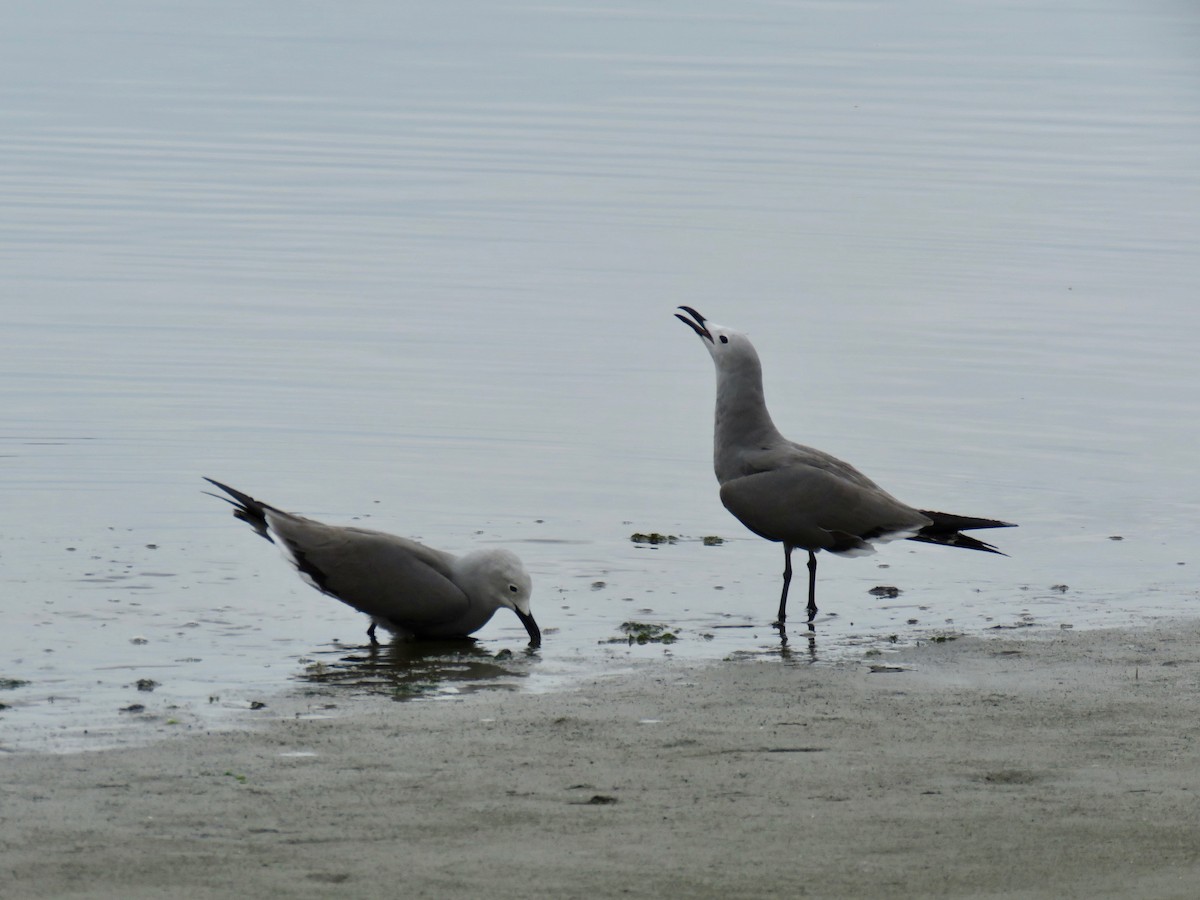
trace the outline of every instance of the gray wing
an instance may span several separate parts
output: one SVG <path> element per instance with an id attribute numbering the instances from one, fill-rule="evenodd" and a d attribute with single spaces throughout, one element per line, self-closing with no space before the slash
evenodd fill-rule
<path id="1" fill-rule="evenodd" d="M 459 619 L 470 606 L 469 597 L 453 582 L 450 566 L 451 556 L 410 540 L 376 531 L 327 525 L 300 517 L 269 510 L 267 516 L 271 533 L 302 575 L 322 591 L 366 614 L 399 623 L 434 625 Z"/>
<path id="2" fill-rule="evenodd" d="M 721 500 L 728 510 L 753 532 L 765 538 L 812 550 L 825 549 L 834 552 L 870 552 L 869 541 L 902 537 L 930 524 L 931 520 L 868 481 L 866 486 L 827 468 L 811 465 L 793 465 L 726 481 L 720 488 Z"/>
<path id="3" fill-rule="evenodd" d="M 886 494 L 879 486 L 853 466 L 821 450 L 785 440 L 765 447 L 744 450 L 741 455 L 740 476 L 795 467 L 825 471 L 852 485 Z"/>

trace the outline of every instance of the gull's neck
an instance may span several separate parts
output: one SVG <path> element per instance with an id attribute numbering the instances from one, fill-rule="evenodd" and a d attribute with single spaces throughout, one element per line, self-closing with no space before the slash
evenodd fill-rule
<path id="1" fill-rule="evenodd" d="M 766 449 L 785 440 L 775 426 L 767 408 L 763 389 L 761 365 L 755 354 L 748 354 L 737 359 L 726 359 L 725 364 L 717 367 L 717 378 L 714 441 L 714 469 L 719 483 L 750 473 L 745 469 L 744 454 L 748 451 Z"/>

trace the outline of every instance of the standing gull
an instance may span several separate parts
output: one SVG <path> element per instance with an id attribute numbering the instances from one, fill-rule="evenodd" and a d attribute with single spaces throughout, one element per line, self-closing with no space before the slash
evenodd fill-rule
<path id="1" fill-rule="evenodd" d="M 714 466 L 723 505 L 750 530 L 767 540 L 784 543 L 785 563 L 777 625 L 786 622 L 786 604 L 792 572 L 791 553 L 796 547 L 809 551 L 808 621 L 815 617 L 816 551 L 824 550 L 848 557 L 874 553 L 872 544 L 900 538 L 996 553 L 1000 550 L 961 531 L 1012 526 L 1002 521 L 914 509 L 893 497 L 853 467 L 825 452 L 787 440 L 776 428 L 765 405 L 760 360 L 747 335 L 710 323 L 694 309 L 682 305 L 676 316 L 695 331 L 714 360 L 717 378 L 714 445 Z"/>
<path id="2" fill-rule="evenodd" d="M 531 579 L 515 554 L 503 549 L 478 550 L 459 556 L 430 548 L 417 542 L 378 531 L 328 525 L 277 509 L 218 481 L 205 478 L 233 499 L 213 494 L 235 506 L 234 516 L 250 525 L 261 536 L 277 545 L 306 581 L 324 593 L 372 617 L 367 633 L 372 643 L 376 643 L 375 630 L 380 625 L 396 634 L 424 638 L 465 637 L 483 627 L 500 607 L 513 610 L 524 626 L 534 647 L 540 645 L 541 633 L 530 611 Z"/>

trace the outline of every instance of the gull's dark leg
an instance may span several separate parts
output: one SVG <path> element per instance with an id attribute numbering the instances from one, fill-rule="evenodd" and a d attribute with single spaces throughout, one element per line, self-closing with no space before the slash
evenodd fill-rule
<path id="1" fill-rule="evenodd" d="M 373 620 L 367 630 L 367 635 L 369 638 L 371 645 L 378 645 L 379 642 L 376 637 L 376 624 Z"/>
<path id="2" fill-rule="evenodd" d="M 784 543 L 785 557 L 785 568 L 783 574 L 783 584 L 777 620 L 774 624 L 779 625 L 783 625 L 786 620 L 786 604 L 790 582 L 792 575 L 791 554 L 793 549 L 792 545 Z"/>
<path id="3" fill-rule="evenodd" d="M 809 572 L 808 605 L 807 607 L 810 623 L 813 619 L 817 611 L 817 607 L 815 599 L 815 592 L 817 561 L 814 551 L 810 550 L 808 563 L 807 565 Z"/>

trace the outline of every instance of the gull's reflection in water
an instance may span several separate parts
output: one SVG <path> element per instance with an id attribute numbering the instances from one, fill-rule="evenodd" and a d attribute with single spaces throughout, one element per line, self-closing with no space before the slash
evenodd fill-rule
<path id="1" fill-rule="evenodd" d="M 757 649 L 745 649 L 732 651 L 728 658 L 777 657 L 786 664 L 809 665 L 820 663 L 817 629 L 814 617 L 810 616 L 802 632 L 789 632 L 786 626 L 776 621 L 766 627 L 773 636 L 770 640 L 760 644 Z M 708 626 L 713 629 L 739 629 L 754 632 L 754 639 L 758 639 L 757 631 L 761 626 L 750 623 L 742 624 L 719 624 Z"/>
<path id="2" fill-rule="evenodd" d="M 539 656 L 531 648 L 515 651 L 487 649 L 473 638 L 442 641 L 417 641 L 398 639 L 373 646 L 334 644 L 303 659 L 304 667 L 296 679 L 320 685 L 332 685 L 389 696 L 397 700 L 448 696 L 481 690 L 518 690 Z"/>
<path id="3" fill-rule="evenodd" d="M 778 651 L 780 657 L 784 662 L 814 664 L 818 662 L 816 629 L 811 612 L 806 625 L 806 629 L 802 634 L 802 651 L 797 652 L 789 640 L 789 636 L 784 624 L 777 622 L 772 624 L 777 631 L 780 640 Z"/>

